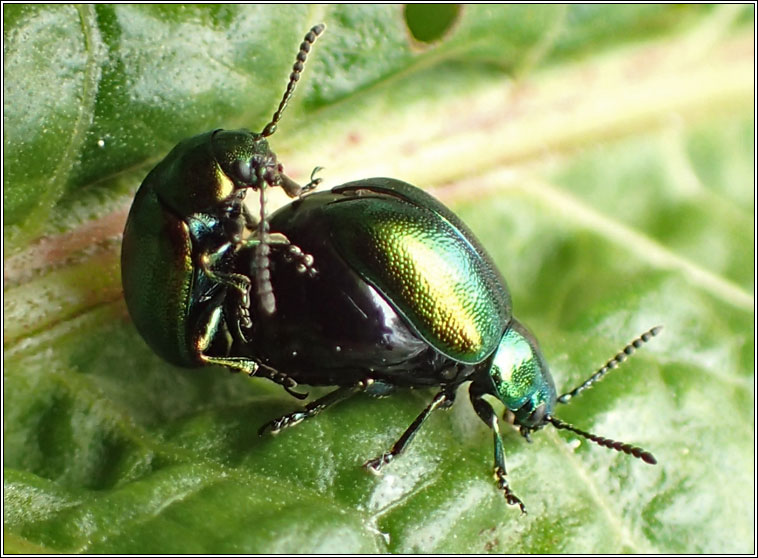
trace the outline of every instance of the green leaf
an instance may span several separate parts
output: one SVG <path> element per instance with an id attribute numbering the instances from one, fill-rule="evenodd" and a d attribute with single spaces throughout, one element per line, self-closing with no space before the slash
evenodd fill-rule
<path id="1" fill-rule="evenodd" d="M 4 551 L 23 553 L 363 553 L 754 552 L 754 496 L 754 114 L 753 6 L 463 6 L 456 12 L 410 13 L 397 6 L 13 5 L 4 5 Z M 119 282 L 120 235 L 132 196 L 147 172 L 182 138 L 218 127 L 262 129 L 277 105 L 303 34 L 320 20 L 329 27 L 315 45 L 296 93 L 271 143 L 290 175 L 304 181 L 318 164 L 329 187 L 358 178 L 389 175 L 428 188 L 470 224 L 508 279 L 516 316 L 537 334 L 559 389 L 577 386 L 632 338 L 654 324 L 664 331 L 617 371 L 555 414 L 586 430 L 647 448 L 659 459 L 655 467 L 546 428 L 527 445 L 515 430 L 504 432 L 510 484 L 529 509 L 528 517 L 507 505 L 491 478 L 492 433 L 475 417 L 463 389 L 451 411 L 433 415 L 406 452 L 377 478 L 366 473 L 360 464 L 389 448 L 434 394 L 426 390 L 405 391 L 381 400 L 358 396 L 276 437 L 257 435 L 258 426 L 298 406 L 278 386 L 215 369 L 183 370 L 164 363 L 149 350 L 128 319 Z"/>

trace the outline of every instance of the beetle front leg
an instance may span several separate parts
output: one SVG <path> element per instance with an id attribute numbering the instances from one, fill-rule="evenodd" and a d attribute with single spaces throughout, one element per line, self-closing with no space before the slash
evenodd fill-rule
<path id="1" fill-rule="evenodd" d="M 363 466 L 374 473 L 379 473 L 384 465 L 389 463 L 402 453 L 413 438 L 421 426 L 431 414 L 435 410 L 439 408 L 447 408 L 453 403 L 455 395 L 454 389 L 446 388 L 439 392 L 428 406 L 423 410 L 395 443 L 389 451 L 376 458 L 369 460 Z"/>
<path id="2" fill-rule="evenodd" d="M 213 280 L 220 284 L 234 288 L 241 296 L 241 303 L 249 307 L 249 294 L 251 286 L 251 280 L 246 276 L 242 274 L 217 271 L 215 267 L 217 264 L 217 259 L 213 253 L 206 252 L 199 255 L 197 259 L 196 264 L 203 273 Z"/>
<path id="3" fill-rule="evenodd" d="M 266 245 L 281 249 L 286 250 L 285 260 L 296 264 L 296 270 L 300 273 L 307 274 L 308 277 L 313 277 L 317 274 L 317 270 L 314 266 L 314 259 L 312 255 L 304 252 L 300 247 L 293 243 L 284 235 L 280 233 L 267 233 Z M 258 247 L 262 242 L 256 238 L 252 238 L 245 241 L 240 247 Z"/>
<path id="4" fill-rule="evenodd" d="M 230 326 L 231 331 L 242 341 L 246 341 L 241 331 L 241 327 L 248 329 L 252 327 L 252 323 L 249 310 L 250 300 L 250 292 L 252 284 L 251 280 L 247 276 L 240 274 L 217 271 L 215 267 L 217 260 L 213 253 L 201 253 L 197 258 L 196 265 L 201 269 L 204 274 L 221 285 L 229 287 L 235 292 L 238 299 L 234 304 L 234 319 Z"/>
<path id="5" fill-rule="evenodd" d="M 242 357 L 214 357 L 203 355 L 200 356 L 201 360 L 207 364 L 223 366 L 230 369 L 234 372 L 242 372 L 247 374 L 250 376 L 254 376 L 259 368 L 257 363 L 250 359 Z"/>
<path id="6" fill-rule="evenodd" d="M 290 198 L 299 197 L 316 188 L 324 179 L 314 177 L 317 173 L 324 168 L 316 166 L 312 171 L 309 182 L 305 186 L 301 186 L 289 177 L 282 173 L 279 176 L 282 188 Z"/>
<path id="7" fill-rule="evenodd" d="M 523 515 L 527 513 L 525 506 L 521 500 L 512 491 L 507 480 L 507 473 L 505 463 L 505 455 L 498 422 L 497 416 L 488 402 L 482 396 L 486 393 L 474 380 L 469 389 L 469 393 L 471 401 L 475 411 L 482 421 L 486 424 L 493 430 L 494 450 L 494 477 L 497 483 L 499 489 L 503 491 L 508 505 L 518 505 Z"/>
<path id="8" fill-rule="evenodd" d="M 271 280 L 270 265 L 270 252 L 272 246 L 286 246 L 288 251 L 286 257 L 287 261 L 295 261 L 297 271 L 312 277 L 316 275 L 316 269 L 313 265 L 314 259 L 312 255 L 305 253 L 296 245 L 291 243 L 284 235 L 278 233 L 268 234 L 268 224 L 263 220 L 259 226 L 259 234 L 258 238 L 248 240 L 246 244 L 254 247 L 253 273 L 255 278 L 256 292 L 260 309 L 267 315 L 273 315 L 276 310 L 276 301 Z"/>
<path id="9" fill-rule="evenodd" d="M 257 229 L 258 221 L 252 213 L 247 205 L 243 203 L 241 206 L 242 215 L 244 220 L 245 228 L 250 232 L 255 232 Z"/>

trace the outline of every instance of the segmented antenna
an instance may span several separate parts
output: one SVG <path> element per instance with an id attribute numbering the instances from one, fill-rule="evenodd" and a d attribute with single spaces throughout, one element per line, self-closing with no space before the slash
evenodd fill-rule
<path id="1" fill-rule="evenodd" d="M 602 367 L 582 384 L 573 390 L 564 394 L 557 398 L 557 402 L 566 404 L 574 397 L 600 380 L 611 370 L 618 367 L 622 363 L 638 349 L 661 331 L 662 326 L 656 326 L 645 332 L 628 344 Z M 546 416 L 545 420 L 551 423 L 555 428 L 568 430 L 585 438 L 601 446 L 625 453 L 641 460 L 649 464 L 656 464 L 657 462 L 653 454 L 641 448 L 590 433 L 579 429 L 572 425 L 552 416 Z"/>
<path id="2" fill-rule="evenodd" d="M 555 428 L 568 430 L 585 438 L 601 446 L 625 453 L 652 465 L 658 463 L 653 454 L 641 448 L 610 439 L 595 435 L 581 430 L 568 423 L 562 421 L 552 416 L 547 416 L 546 420 L 552 424 Z"/>
<path id="3" fill-rule="evenodd" d="M 269 262 L 270 246 L 266 240 L 269 229 L 269 224 L 266 217 L 266 188 L 262 186 L 259 190 L 259 195 L 260 219 L 258 227 L 258 232 L 260 243 L 256 246 L 255 255 L 256 283 L 256 291 L 260 308 L 268 315 L 272 315 L 276 309 L 276 305 L 270 275 Z"/>
<path id="4" fill-rule="evenodd" d="M 267 137 L 273 134 L 276 130 L 276 126 L 293 93 L 302 72 L 308 54 L 312 45 L 325 28 L 325 24 L 317 24 L 306 34 L 298 52 L 289 80 L 288 84 L 282 99 L 270 122 L 264 127 L 261 133 L 262 137 Z"/>
<path id="5" fill-rule="evenodd" d="M 557 402 L 566 404 L 574 397 L 600 380 L 610 371 L 616 368 L 645 343 L 661 332 L 662 326 L 656 326 L 642 334 L 628 344 L 602 367 L 590 377 L 581 385 L 557 398 Z"/>
<path id="6" fill-rule="evenodd" d="M 256 289 L 261 310 L 268 315 L 272 315 L 276 310 L 275 298 L 270 278 L 269 261 L 270 248 L 267 237 L 269 226 L 266 213 L 266 183 L 260 186 L 260 219 L 258 229 L 259 243 L 256 248 L 255 255 L 256 277 Z M 291 98 L 301 74 L 308 54 L 317 37 L 326 29 L 324 23 L 313 26 L 305 36 L 301 44 L 284 94 L 271 120 L 263 129 L 260 136 L 267 137 L 273 134 L 285 108 Z"/>

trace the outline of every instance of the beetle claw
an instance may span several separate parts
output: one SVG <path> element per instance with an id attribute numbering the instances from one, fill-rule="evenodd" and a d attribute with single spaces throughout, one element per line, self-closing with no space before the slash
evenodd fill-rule
<path id="1" fill-rule="evenodd" d="M 309 395 L 308 391 L 304 393 L 295 391 L 290 386 L 282 384 L 286 392 L 296 398 L 302 400 L 306 399 Z M 297 385 L 295 382 L 295 386 Z"/>
<path id="2" fill-rule="evenodd" d="M 380 475 L 382 467 L 392 461 L 393 453 L 387 452 L 376 458 L 369 460 L 362 466 L 370 472 L 376 475 Z"/>
<path id="3" fill-rule="evenodd" d="M 267 373 L 263 376 L 274 382 L 281 385 L 285 390 L 289 394 L 296 398 L 301 400 L 305 399 L 309 396 L 308 392 L 304 393 L 298 392 L 293 390 L 299 385 L 296 381 L 286 374 L 266 365 L 261 366 L 266 369 Z"/>
<path id="4" fill-rule="evenodd" d="M 240 326 L 245 329 L 250 329 L 254 326 L 250 316 L 249 307 L 242 305 L 238 306 L 238 321 Z"/>
<path id="5" fill-rule="evenodd" d="M 289 427 L 297 425 L 307 417 L 306 413 L 298 411 L 275 419 L 261 426 L 258 431 L 258 435 L 262 437 L 268 429 L 273 436 L 277 434 L 282 430 Z"/>
<path id="6" fill-rule="evenodd" d="M 299 197 L 301 197 L 305 194 L 316 188 L 323 182 L 323 178 L 316 178 L 315 174 L 324 169 L 322 168 L 324 167 L 316 166 L 313 170 L 311 174 L 309 183 L 302 187 Z"/>
<path id="7" fill-rule="evenodd" d="M 250 301 L 248 290 L 245 290 L 240 293 L 239 300 L 236 304 L 232 303 L 232 307 L 230 311 L 232 316 L 229 321 L 232 334 L 240 343 L 246 344 L 251 342 L 251 339 L 243 333 L 243 329 L 248 330 L 252 329 L 253 325 L 249 309 Z"/>
<path id="8" fill-rule="evenodd" d="M 518 505 L 523 515 L 527 514 L 526 508 L 521 499 L 516 496 L 512 491 L 508 483 L 505 470 L 500 467 L 495 467 L 495 476 L 499 489 L 503 490 L 505 499 L 509 505 Z"/>

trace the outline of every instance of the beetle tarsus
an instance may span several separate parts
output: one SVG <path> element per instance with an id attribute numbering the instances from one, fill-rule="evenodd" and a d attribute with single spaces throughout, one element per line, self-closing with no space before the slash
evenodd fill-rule
<path id="1" fill-rule="evenodd" d="M 396 457 L 403 453 L 407 446 L 414 437 L 418 430 L 435 409 L 448 407 L 448 402 L 453 401 L 455 397 L 455 387 L 451 386 L 447 386 L 436 394 L 432 401 L 416 418 L 395 443 L 390 450 L 378 457 L 368 461 L 363 466 L 373 472 L 378 474 L 383 466 L 389 463 Z"/>
<path id="2" fill-rule="evenodd" d="M 518 505 L 523 515 L 527 515 L 527 510 L 521 499 L 516 496 L 512 491 L 507 480 L 505 471 L 502 467 L 496 466 L 494 473 L 499 489 L 503 491 L 507 502 L 510 505 Z"/>
<path id="3" fill-rule="evenodd" d="M 311 402 L 302 410 L 298 410 L 273 420 L 263 425 L 259 430 L 259 435 L 262 435 L 268 428 L 274 434 L 285 428 L 293 426 L 301 422 L 318 414 L 328 407 L 348 398 L 358 392 L 366 389 L 370 381 L 363 381 L 352 385 L 342 386 L 320 398 Z"/>
<path id="4" fill-rule="evenodd" d="M 303 393 L 301 392 L 294 391 L 293 387 L 298 386 L 296 382 L 292 387 L 286 384 L 282 384 L 286 392 L 290 395 L 298 399 L 303 400 L 309 396 L 308 392 Z"/>
<path id="5" fill-rule="evenodd" d="M 261 436 L 265 434 L 267 430 L 273 435 L 275 435 L 285 428 L 294 426 L 306 418 L 302 412 L 296 412 L 275 419 L 261 426 L 258 431 L 258 435 Z"/>
<path id="6" fill-rule="evenodd" d="M 323 167 L 317 166 L 313 169 L 309 181 L 310 182 L 303 186 L 299 195 L 301 197 L 305 194 L 313 190 L 319 186 L 323 182 L 323 178 L 316 178 L 315 174 L 324 169 Z"/>
<path id="7" fill-rule="evenodd" d="M 383 465 L 389 464 L 393 459 L 395 455 L 390 452 L 386 452 L 379 457 L 369 460 L 362 466 L 372 473 L 377 475 L 381 475 L 381 469 L 385 466 Z"/>
<path id="8" fill-rule="evenodd" d="M 296 265 L 296 271 L 302 274 L 306 274 L 310 277 L 315 277 L 317 270 L 314 266 L 314 257 L 310 254 L 303 252 L 301 248 L 294 244 L 290 244 L 287 248 L 287 252 L 284 259 L 289 262 L 298 262 Z"/>

